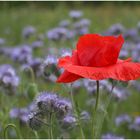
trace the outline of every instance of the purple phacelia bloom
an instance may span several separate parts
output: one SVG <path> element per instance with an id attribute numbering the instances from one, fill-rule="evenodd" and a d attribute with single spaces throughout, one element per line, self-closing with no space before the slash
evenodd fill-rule
<path id="1" fill-rule="evenodd" d="M 45 79 L 53 82 L 56 81 L 57 77 L 59 74 L 60 73 L 56 65 L 58 60 L 57 61 L 57 57 L 53 55 L 48 55 L 42 63 L 40 68 L 41 70 L 41 72 L 43 76 Z"/>
<path id="2" fill-rule="evenodd" d="M 11 119 L 18 119 L 19 120 L 21 124 L 23 124 L 27 123 L 29 116 L 30 112 L 33 112 L 35 107 L 35 105 L 34 104 L 30 104 L 30 105 L 25 108 L 26 107 L 22 108 L 12 108 L 9 113 Z"/>
<path id="3" fill-rule="evenodd" d="M 89 33 L 89 31 L 88 27 L 90 23 L 89 21 L 89 24 L 87 19 L 83 19 L 83 20 L 76 22 L 73 24 L 73 29 L 76 35 L 81 35 Z"/>
<path id="4" fill-rule="evenodd" d="M 54 104 L 54 108 L 57 113 L 57 115 L 60 119 L 61 118 L 67 114 L 67 113 L 71 112 L 72 108 L 72 105 L 70 101 L 66 99 L 62 98 L 59 98 Z"/>
<path id="5" fill-rule="evenodd" d="M 140 54 L 139 56 L 140 52 L 140 43 L 139 43 L 136 45 L 135 46 L 133 49 L 132 53 L 132 57 L 135 61 L 139 61 L 140 59 Z"/>
<path id="6" fill-rule="evenodd" d="M 19 84 L 19 78 L 16 74 L 15 70 L 14 69 L 11 65 L 5 64 L 3 65 L 1 65 L 0 68 L 0 87 L 1 87 L 5 90 L 10 94 L 14 93 L 16 89 Z"/>
<path id="7" fill-rule="evenodd" d="M 69 30 L 63 27 L 56 27 L 58 28 L 54 28 L 48 31 L 47 34 L 48 39 L 56 41 L 62 40 L 66 40 L 70 39 L 74 36 L 73 32 L 72 32 Z"/>
<path id="8" fill-rule="evenodd" d="M 79 35 L 83 35 L 89 33 L 89 29 L 86 27 L 84 27 L 80 29 L 75 32 Z"/>
<path id="9" fill-rule="evenodd" d="M 132 119 L 129 115 L 125 114 L 123 114 L 121 115 L 116 117 L 115 122 L 116 126 L 119 126 L 123 124 L 127 124 L 131 123 Z"/>
<path id="10" fill-rule="evenodd" d="M 64 129 L 68 129 L 73 127 L 77 125 L 77 121 L 75 117 L 71 115 L 66 115 L 61 122 L 61 127 Z"/>
<path id="11" fill-rule="evenodd" d="M 56 112 L 57 116 L 57 117 L 61 118 L 62 117 L 66 114 L 72 110 L 72 106 L 70 101 L 66 99 L 62 98 L 60 98 L 57 94 L 46 92 L 42 92 L 36 99 L 36 103 L 38 107 L 39 110 L 47 114 L 51 112 Z"/>
<path id="12" fill-rule="evenodd" d="M 120 58 L 124 58 L 128 57 L 129 53 L 127 50 L 122 49 L 119 55 Z"/>
<path id="13" fill-rule="evenodd" d="M 80 19 L 82 20 L 78 21 L 73 24 L 74 29 L 78 29 L 87 28 L 90 24 L 90 20 L 86 19 Z"/>
<path id="14" fill-rule="evenodd" d="M 57 101 L 58 99 L 58 95 L 57 95 L 53 93 L 46 92 L 42 92 L 36 99 L 36 103 L 39 109 L 40 110 L 47 113 L 49 112 L 53 112 L 54 110 L 54 105 Z"/>
<path id="15" fill-rule="evenodd" d="M 10 56 L 13 50 L 13 48 L 7 47 L 1 47 L 0 50 L 0 54 L 3 55 L 11 57 Z"/>
<path id="16" fill-rule="evenodd" d="M 138 31 L 140 31 L 140 22 L 138 22 L 137 27 Z"/>
<path id="17" fill-rule="evenodd" d="M 1 46 L 5 45 L 6 41 L 4 38 L 0 38 L 0 46 Z"/>
<path id="18" fill-rule="evenodd" d="M 85 122 L 89 121 L 90 119 L 90 114 L 86 111 L 82 111 L 80 114 L 80 119 L 84 121 Z"/>
<path id="19" fill-rule="evenodd" d="M 112 25 L 108 30 L 109 34 L 112 35 L 118 35 L 124 33 L 125 29 L 120 23 L 119 23 Z"/>
<path id="20" fill-rule="evenodd" d="M 40 95 L 37 96 L 35 101 L 34 104 L 33 108 L 32 108 L 30 113 L 31 115 L 28 120 L 29 125 L 32 129 L 36 130 L 40 129 L 40 128 L 43 123 L 49 125 L 53 125 L 48 123 L 51 123 L 46 121 L 48 121 L 48 119 L 46 120 L 44 119 L 49 117 L 53 114 L 55 114 L 56 119 L 62 124 L 64 117 L 71 113 L 72 111 L 72 105 L 70 101 L 70 100 L 63 98 L 52 92 L 41 92 Z"/>
<path id="21" fill-rule="evenodd" d="M 96 93 L 96 87 L 97 89 L 96 85 L 97 87 L 96 82 L 97 81 L 93 80 L 85 79 L 83 80 L 84 86 L 90 95 L 91 93 L 93 93 L 91 94 Z M 103 90 L 110 91 L 111 89 L 111 84 L 106 80 L 101 80 L 100 83 L 100 89 Z"/>
<path id="22" fill-rule="evenodd" d="M 27 123 L 28 119 L 29 111 L 27 108 L 14 108 L 12 109 L 11 109 L 10 113 L 10 117 L 13 119 L 19 119 L 21 123 Z"/>
<path id="23" fill-rule="evenodd" d="M 95 93 L 96 91 L 96 82 L 92 80 L 83 79 L 85 80 L 83 80 L 84 86 L 89 93 Z"/>
<path id="24" fill-rule="evenodd" d="M 72 85 L 71 84 L 67 84 L 69 88 L 72 88 L 74 90 L 73 94 L 76 94 L 80 92 L 77 92 L 83 86 L 83 81 L 81 80 L 76 81 Z M 72 86 L 72 87 L 71 87 Z"/>
<path id="25" fill-rule="evenodd" d="M 34 58 L 33 60 L 33 58 L 29 60 L 28 63 L 24 64 L 21 66 L 21 70 L 26 70 L 27 72 L 29 68 L 32 68 L 33 72 L 34 72 L 35 76 L 40 76 L 42 74 L 40 68 L 41 70 L 42 59 L 40 58 Z"/>
<path id="26" fill-rule="evenodd" d="M 33 26 L 28 26 L 24 28 L 22 32 L 22 36 L 26 39 L 28 39 L 31 35 L 35 34 L 36 30 Z"/>
<path id="27" fill-rule="evenodd" d="M 133 88 L 140 92 L 140 85 L 139 81 L 131 81 L 131 84 Z"/>
<path id="28" fill-rule="evenodd" d="M 135 118 L 133 123 L 128 126 L 130 127 L 127 127 L 131 130 L 138 131 L 140 131 L 140 116 L 139 116 Z"/>
<path id="29" fill-rule="evenodd" d="M 128 29 L 130 30 L 126 30 L 124 34 L 124 38 L 128 40 L 133 40 L 131 41 L 135 40 L 135 39 L 138 35 L 138 31 L 135 29 Z"/>
<path id="30" fill-rule="evenodd" d="M 114 98 L 119 101 L 122 101 L 127 99 L 130 94 L 129 91 L 124 88 L 120 88 L 116 87 L 114 88 L 112 93 L 113 97 Z"/>
<path id="31" fill-rule="evenodd" d="M 13 51 L 11 53 L 11 58 L 15 61 L 22 63 L 26 63 L 27 62 L 31 59 L 32 55 L 32 51 L 31 47 L 27 45 L 24 45 L 13 49 Z"/>
<path id="32" fill-rule="evenodd" d="M 43 47 L 44 46 L 44 42 L 40 40 L 36 40 L 38 41 L 34 41 L 31 45 L 31 46 L 33 49 Z"/>
<path id="33" fill-rule="evenodd" d="M 124 137 L 115 135 L 116 134 L 108 133 L 103 135 L 102 134 L 101 139 L 120 139 L 124 140 Z"/>
<path id="34" fill-rule="evenodd" d="M 70 21 L 68 20 L 62 20 L 59 24 L 60 28 L 61 27 L 67 28 L 70 24 Z"/>
<path id="35" fill-rule="evenodd" d="M 83 16 L 83 12 L 81 11 L 76 10 L 72 10 L 71 12 L 70 10 L 69 16 L 74 19 L 78 19 L 82 17 Z"/>

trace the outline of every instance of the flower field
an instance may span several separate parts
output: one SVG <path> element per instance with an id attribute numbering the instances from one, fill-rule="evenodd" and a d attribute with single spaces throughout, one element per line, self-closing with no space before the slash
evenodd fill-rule
<path id="1" fill-rule="evenodd" d="M 48 139 L 79 139 L 127 139 L 140 138 L 140 71 L 140 7 L 139 3 L 136 5 L 132 4 L 106 2 L 102 4 L 98 4 L 93 2 L 85 3 L 75 2 L 71 5 L 61 2 L 57 2 L 57 7 L 54 2 L 45 2 L 39 5 L 35 2 L 21 6 L 14 4 L 10 7 L 7 3 L 1 3 L 0 14 L 0 104 L 0 139 L 9 138 L 22 138 L 39 139 L 43 138 Z"/>

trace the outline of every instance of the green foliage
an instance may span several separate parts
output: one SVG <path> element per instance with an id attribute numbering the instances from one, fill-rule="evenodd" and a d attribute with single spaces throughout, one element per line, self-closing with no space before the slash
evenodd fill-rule
<path id="1" fill-rule="evenodd" d="M 41 8 L 36 6 L 36 8 L 32 2 L 16 2 L 11 4 L 10 3 L 3 2 L 3 7 L 0 11 L 0 37 L 6 38 L 8 46 L 12 45 L 16 45 L 24 42 L 21 35 L 22 28 L 28 25 L 32 25 L 36 27 L 39 33 L 44 33 L 51 28 L 57 26 L 57 23 L 63 19 L 67 19 L 69 10 L 74 8 L 69 6 L 69 7 L 64 4 L 57 5 L 59 2 L 52 3 L 50 2 L 45 3 L 47 8 Z M 18 96 L 9 97 L 0 91 L 0 121 L 2 128 L 10 123 L 15 124 L 20 134 L 20 138 L 36 138 L 36 134 L 26 125 L 20 125 L 20 121 L 10 119 L 9 114 L 10 109 L 14 107 L 23 107 L 27 106 L 34 97 L 38 91 L 46 90 L 49 91 L 54 91 L 63 96 L 69 97 L 68 90 L 62 85 L 49 83 L 38 79 L 34 85 L 34 83 L 30 84 L 31 80 L 26 74 L 21 81 L 23 82 L 20 86 L 18 90 Z M 99 33 L 107 29 L 111 25 L 115 23 L 122 23 L 126 27 L 134 27 L 139 20 L 140 14 L 140 10 L 139 6 L 132 7 L 119 5 L 115 6 L 106 5 L 94 7 L 87 5 L 86 6 L 82 5 L 76 7 L 73 3 L 67 4 L 73 6 L 76 9 L 83 10 L 85 17 L 91 19 L 90 33 Z M 139 103 L 140 95 L 136 91 L 132 91 L 132 95 L 128 99 L 127 101 L 116 103 L 112 100 L 105 118 L 105 121 L 101 133 L 111 131 L 124 135 L 123 134 L 124 129 L 120 132 L 116 127 L 115 129 L 114 120 L 115 116 L 121 113 L 127 113 L 133 116 L 136 113 L 140 114 L 140 101 Z M 75 99 L 77 103 L 81 110 L 87 110 L 92 112 L 92 108 L 86 106 L 85 100 L 89 98 L 84 88 L 80 89 L 80 91 L 76 91 Z M 11 61 L 7 58 L 0 56 L 0 64 L 9 63 L 15 66 L 16 64 Z M 71 138 L 79 138 L 79 129 L 73 129 L 75 130 L 70 130 Z M 38 131 L 39 138 L 46 138 L 48 129 L 46 126 L 43 131 Z M 46 48 L 49 47 L 49 42 L 46 38 L 45 42 L 44 49 L 38 56 L 45 56 L 46 52 Z M 89 134 L 90 128 L 86 127 L 89 125 L 84 125 L 86 126 L 82 126 L 85 133 L 86 138 L 91 138 L 91 134 Z M 61 44 L 60 48 L 64 46 L 72 47 L 73 42 L 66 42 Z M 131 133 L 127 133 L 125 138 L 133 138 L 135 134 Z M 54 127 L 54 135 L 58 135 L 59 127 Z M 101 112 L 106 112 L 103 107 L 102 110 L 99 114 L 99 119 L 103 117 Z M 102 95 L 101 99 L 105 102 L 107 97 Z M 3 134 L 0 129 L 0 138 L 3 138 Z M 25 93 L 26 90 L 29 96 L 23 96 Z M 11 134 L 7 134 L 7 138 L 11 138 Z M 24 7 L 27 3 L 30 3 L 30 6 Z M 54 8 L 48 8 L 49 6 Z M 15 7 L 10 9 L 9 7 Z M 57 48 L 58 44 L 55 44 Z M 9 30 L 10 34 L 7 33 Z M 37 88 L 36 84 L 39 86 Z"/>

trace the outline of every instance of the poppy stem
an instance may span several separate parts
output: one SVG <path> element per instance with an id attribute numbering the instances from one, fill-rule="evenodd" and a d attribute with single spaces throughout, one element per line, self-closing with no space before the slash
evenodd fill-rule
<path id="1" fill-rule="evenodd" d="M 85 139 L 85 137 L 82 126 L 81 127 L 81 122 L 79 117 L 79 113 L 78 113 L 77 109 L 73 95 L 72 84 L 71 85 L 71 89 L 70 93 L 72 104 L 74 111 L 75 114 L 77 119 L 79 120 L 77 121 L 80 131 L 82 139 Z"/>
<path id="2" fill-rule="evenodd" d="M 97 129 L 94 129 L 96 128 L 95 124 L 96 126 L 96 119 L 98 106 L 99 100 L 99 81 L 96 81 L 97 88 L 96 93 L 97 94 L 96 97 L 96 101 L 95 106 L 93 112 L 93 116 L 91 124 L 92 124 L 92 128 L 93 138 L 95 138 L 96 136 L 97 131 L 96 133 Z M 94 127 L 95 125 L 95 128 Z"/>
<path id="3" fill-rule="evenodd" d="M 95 114 L 98 108 L 99 98 L 99 81 L 97 79 L 96 83 L 97 87 L 97 94 L 96 99 L 95 110 Z"/>

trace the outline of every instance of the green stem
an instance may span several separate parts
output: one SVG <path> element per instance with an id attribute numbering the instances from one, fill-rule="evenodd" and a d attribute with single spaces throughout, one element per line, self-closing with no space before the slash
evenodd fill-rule
<path id="1" fill-rule="evenodd" d="M 82 139 L 85 139 L 85 137 L 81 124 L 79 117 L 79 116 L 76 105 L 75 106 L 75 101 L 73 96 L 72 83 L 71 86 L 71 90 L 70 94 L 73 108 L 76 116 L 77 119 L 78 117 L 78 122 L 77 122 L 79 127 Z"/>
<path id="2" fill-rule="evenodd" d="M 26 69 L 29 70 L 29 71 L 31 75 L 32 82 L 35 83 L 35 75 L 33 70 L 30 66 L 29 68 Z"/>
<path id="3" fill-rule="evenodd" d="M 96 99 L 95 110 L 95 114 L 98 108 L 99 100 L 99 81 L 96 81 L 97 87 L 97 94 Z"/>
<path id="4" fill-rule="evenodd" d="M 20 138 L 19 132 L 18 131 L 15 125 L 13 124 L 8 124 L 4 129 L 4 139 L 7 139 L 7 131 L 9 127 L 13 127 L 15 130 L 18 137 Z"/>
<path id="5" fill-rule="evenodd" d="M 38 135 L 37 131 L 34 131 L 34 132 L 36 139 L 39 139 L 39 135 Z"/>
<path id="6" fill-rule="evenodd" d="M 102 127 L 106 114 L 106 112 L 104 112 L 100 121 L 99 125 L 98 126 L 98 130 L 96 138 L 97 137 L 98 137 L 101 132 Z M 105 108 L 107 112 L 108 108 L 108 107 L 112 98 L 112 93 L 115 86 L 113 81 L 112 83 L 112 87 L 110 93 L 110 95 L 107 101 L 106 100 Z"/>
<path id="7" fill-rule="evenodd" d="M 95 137 L 95 132 L 96 134 L 95 130 L 96 131 L 94 128 L 94 124 L 96 127 L 96 123 L 95 125 L 94 123 L 96 119 L 96 113 L 98 108 L 99 100 L 99 81 L 96 81 L 97 88 L 96 91 L 96 95 L 97 93 L 96 97 L 96 101 L 95 106 L 93 112 L 91 126 L 92 124 L 92 128 L 93 138 Z"/>
<path id="8" fill-rule="evenodd" d="M 50 121 L 50 139 L 53 139 L 53 136 L 52 125 L 53 120 L 51 119 L 53 118 L 52 115 L 54 114 L 50 113 L 50 119 L 49 117 Z"/>

